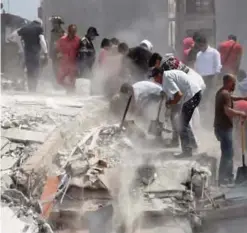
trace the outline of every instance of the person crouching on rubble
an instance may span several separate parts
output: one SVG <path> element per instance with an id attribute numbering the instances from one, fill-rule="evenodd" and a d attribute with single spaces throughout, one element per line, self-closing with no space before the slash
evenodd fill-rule
<path id="1" fill-rule="evenodd" d="M 156 103 L 160 100 L 161 96 L 160 96 L 162 89 L 161 85 L 155 83 L 150 81 L 139 81 L 141 82 L 137 82 L 132 85 L 125 83 L 121 86 L 120 91 L 119 93 L 114 96 L 111 103 L 111 107 L 112 111 L 116 113 L 120 111 L 121 112 L 122 112 L 124 107 L 126 106 L 127 100 L 130 95 L 132 95 L 130 110 L 135 116 L 144 116 L 145 118 L 144 110 L 146 110 L 152 103 Z M 124 104 L 120 107 L 120 103 Z"/>
<path id="2" fill-rule="evenodd" d="M 201 99 L 201 95 L 202 89 L 199 84 L 189 77 L 189 75 L 184 72 L 180 70 L 171 70 L 166 65 L 161 68 L 153 68 L 153 75 L 154 81 L 162 84 L 163 90 L 166 95 L 168 99 L 166 103 L 167 107 L 174 105 L 180 104 L 181 106 L 180 117 L 180 124 L 179 134 L 181 142 L 182 149 L 182 153 L 176 156 L 179 158 L 189 157 L 192 156 L 192 152 L 193 148 L 197 148 L 197 144 L 190 124 L 191 119 L 195 109 L 199 106 Z"/>
<path id="3" fill-rule="evenodd" d="M 233 129 L 233 124 L 232 119 L 236 117 L 240 117 L 241 118 L 246 119 L 246 115 L 244 111 L 235 110 L 233 104 L 234 101 L 247 100 L 247 97 L 239 97 L 231 96 L 231 93 L 235 90 L 236 80 L 235 76 L 230 74 L 226 74 L 223 78 L 223 85 L 217 92 L 215 98 L 215 110 L 214 127 L 215 135 L 217 139 L 220 143 L 221 149 L 221 156 L 219 170 L 219 185 L 223 184 L 227 184 L 232 182 L 234 177 L 233 172 L 233 139 L 232 135 Z"/>
<path id="4" fill-rule="evenodd" d="M 68 34 L 60 38 L 57 43 L 57 49 L 61 58 L 60 60 L 58 73 L 57 80 L 58 84 L 62 85 L 67 91 L 67 93 L 73 93 L 75 90 L 75 85 L 77 73 L 77 62 L 76 58 L 78 51 L 80 43 L 80 38 L 76 35 L 77 31 L 77 29 L 76 25 L 72 24 L 68 26 Z"/>

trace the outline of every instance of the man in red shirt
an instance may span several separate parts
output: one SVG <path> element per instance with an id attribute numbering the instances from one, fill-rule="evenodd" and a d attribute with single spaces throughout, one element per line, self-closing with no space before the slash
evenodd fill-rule
<path id="1" fill-rule="evenodd" d="M 58 84 L 62 85 L 67 91 L 67 93 L 72 93 L 75 89 L 75 84 L 77 72 L 77 55 L 79 47 L 80 42 L 80 38 L 76 35 L 77 31 L 77 29 L 76 25 L 71 24 L 73 25 L 69 25 L 68 30 L 68 34 L 63 36 L 58 40 L 57 45 L 57 49 L 59 53 L 60 57 L 60 60 L 58 73 L 57 80 Z"/>
<path id="2" fill-rule="evenodd" d="M 237 42 L 237 37 L 233 35 L 229 35 L 228 38 L 228 40 L 223 42 L 219 45 L 218 51 L 220 52 L 222 65 L 222 72 L 225 73 L 231 73 L 235 75 L 238 73 L 241 61 L 243 50 L 242 46 Z"/>

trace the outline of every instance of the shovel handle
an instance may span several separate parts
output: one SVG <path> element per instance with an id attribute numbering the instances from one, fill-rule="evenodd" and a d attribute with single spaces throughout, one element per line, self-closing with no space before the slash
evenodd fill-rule
<path id="1" fill-rule="evenodd" d="M 242 154 L 242 163 L 244 167 L 245 165 L 245 124 L 243 121 L 241 124 L 241 140 Z"/>
<path id="2" fill-rule="evenodd" d="M 120 130 L 122 130 L 126 116 L 129 108 L 132 97 L 132 95 L 131 95 L 128 100 L 124 113 L 124 114 L 121 121 L 120 126 Z"/>
<path id="3" fill-rule="evenodd" d="M 157 114 L 156 121 L 159 121 L 160 114 L 162 106 L 162 102 L 163 102 L 164 97 L 162 94 L 161 99 L 159 103 L 158 113 Z"/>

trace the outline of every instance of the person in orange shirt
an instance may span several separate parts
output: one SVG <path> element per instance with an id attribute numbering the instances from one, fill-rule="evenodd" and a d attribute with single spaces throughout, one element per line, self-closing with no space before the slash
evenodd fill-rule
<path id="1" fill-rule="evenodd" d="M 68 26 L 68 34 L 63 36 L 58 40 L 57 45 L 57 49 L 59 53 L 60 58 L 59 67 L 57 78 L 57 80 L 58 84 L 62 85 L 67 91 L 67 93 L 71 93 L 75 90 L 75 86 L 77 71 L 77 55 L 80 43 L 80 38 L 76 35 L 77 31 L 77 29 L 76 25 L 72 24 Z"/>
<path id="2" fill-rule="evenodd" d="M 233 35 L 229 35 L 227 40 L 223 42 L 219 45 L 218 51 L 220 52 L 222 65 L 222 72 L 225 73 L 231 73 L 235 75 L 238 73 L 241 61 L 243 50 L 242 46 L 237 42 L 237 37 Z"/>

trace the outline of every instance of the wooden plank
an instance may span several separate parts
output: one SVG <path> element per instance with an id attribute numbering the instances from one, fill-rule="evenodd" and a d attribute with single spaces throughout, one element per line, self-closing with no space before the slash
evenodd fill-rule
<path id="1" fill-rule="evenodd" d="M 3 137 L 4 137 L 12 141 L 25 142 L 31 142 L 44 143 L 48 135 L 48 133 L 38 132 L 26 130 L 22 130 L 17 128 L 9 128 L 11 129 L 3 130 L 1 132 Z"/>
<path id="2" fill-rule="evenodd" d="M 42 216 L 46 219 L 48 219 L 51 212 L 55 204 L 55 196 L 57 192 L 59 185 L 60 181 L 58 176 L 51 176 L 47 178 L 46 183 L 43 189 L 43 192 L 41 196 L 42 210 Z"/>

